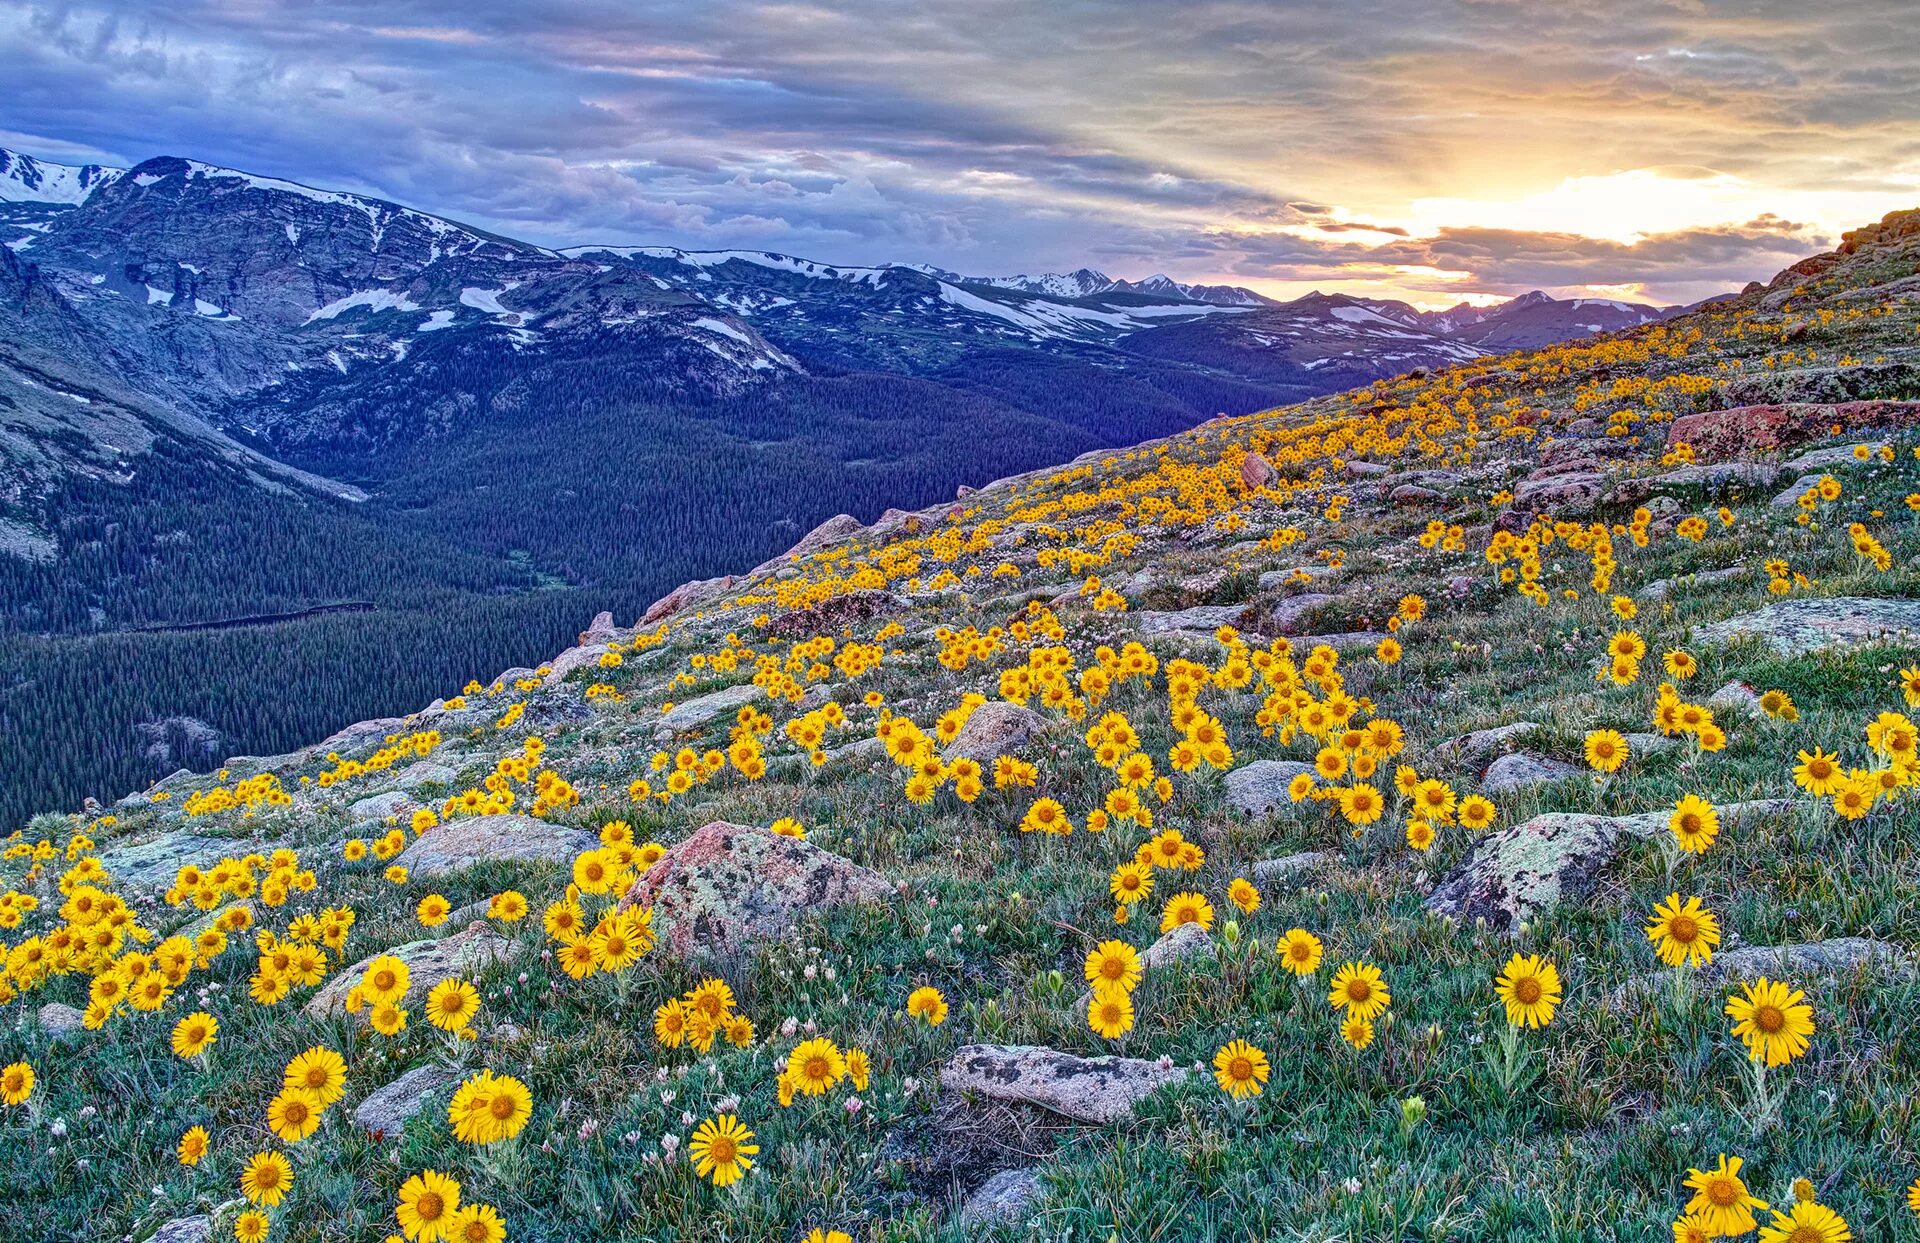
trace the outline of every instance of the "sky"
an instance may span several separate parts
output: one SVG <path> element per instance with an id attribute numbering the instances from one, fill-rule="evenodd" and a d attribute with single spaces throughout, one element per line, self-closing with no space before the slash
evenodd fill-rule
<path id="1" fill-rule="evenodd" d="M 1685 303 L 1765 277 L 1891 210 L 1920 206 L 1920 58 L 1912 0 L 850 0 L 814 4 L 711 0 L 170 0 L 33 4 L 0 5 L 0 144 L 56 161 L 125 164 L 169 154 L 388 198 L 545 245 L 609 243 L 769 249 L 834 263 L 922 262 L 981 276 L 1093 266 L 1114 275 L 1242 284 L 1282 298 L 1321 288 L 1442 306 L 1531 290 Z"/>

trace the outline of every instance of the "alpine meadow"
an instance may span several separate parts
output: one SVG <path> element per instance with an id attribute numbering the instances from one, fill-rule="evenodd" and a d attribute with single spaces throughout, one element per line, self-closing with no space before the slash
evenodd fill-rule
<path id="1" fill-rule="evenodd" d="M 1904 4 L 1390 0 L 1352 6 L 961 3 L 374 5 L 83 2 L 0 13 L 0 550 L 0 1239 L 113 1243 L 1843 1243 L 1920 1236 L 1920 73 Z"/>

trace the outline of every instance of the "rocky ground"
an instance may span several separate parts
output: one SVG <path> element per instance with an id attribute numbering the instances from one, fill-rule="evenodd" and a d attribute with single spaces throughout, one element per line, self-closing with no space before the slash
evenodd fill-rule
<path id="1" fill-rule="evenodd" d="M 0 1116 L 0 1232 L 12 1237 L 231 1238 L 250 1155 L 286 1151 L 295 1186 L 267 1211 L 272 1238 L 385 1238 L 409 1179 L 431 1167 L 498 1211 L 510 1238 L 801 1239 L 817 1227 L 862 1239 L 1653 1239 L 1684 1213 L 1688 1172 L 1737 1154 L 1756 1197 L 1841 1213 L 1858 1238 L 1920 1238 L 1903 1196 L 1920 1168 L 1909 1033 L 1920 888 L 1914 853 L 1912 706 L 1920 695 L 1920 213 L 1906 213 L 1732 301 L 1662 325 L 1383 383 L 991 485 L 924 512 L 832 522 L 768 566 L 676 590 L 630 626 L 604 616 L 544 667 L 509 671 L 404 719 L 364 723 L 297 753 L 177 775 L 110 808 L 39 817 L 7 843 L 3 1062 L 33 1067 L 33 1093 Z M 1804 989 L 1814 1025 L 1807 1051 L 1755 1082 L 1723 1004 L 1761 975 Z M 289 1140 L 267 1116 L 289 1058 L 320 1045 L 345 1059 L 344 1095 L 312 1135 Z M 483 1068 L 525 1083 L 532 1111 L 514 1138 L 477 1146 L 455 1138 L 447 1100 Z M 1723 937 L 1705 965 L 1667 968 L 1643 928 L 1668 894 L 1700 897 Z M 1552 961 L 1565 993 L 1546 1026 L 1513 1032 L 1494 986 L 1516 952 Z M 754 1130 L 759 1154 L 740 1182 L 716 1187 L 687 1157 L 702 1121 L 726 1114 Z M 710 978 L 728 983 L 737 1024 L 699 1050 L 655 1019 Z M 1110 940 L 1137 950 L 1143 972 L 1114 1035 L 1093 1028 L 1113 987 L 1085 987 L 1088 954 Z M 1392 1001 L 1362 1034 L 1329 1005 L 1329 982 L 1346 962 L 1377 966 Z M 1215 1053 L 1241 1039 L 1268 1059 L 1264 1091 L 1239 1100 L 1216 1080 Z M 382 1035 L 372 981 L 382 954 L 409 964 L 405 1028 Z M 426 1020 L 436 983 L 472 981 L 480 1009 L 452 1033 Z M 819 1038 L 865 1056 L 817 1095 L 797 1086 Z M 1718 835 L 1698 854 L 1676 844 L 1675 807 L 1692 798 L 1716 810 Z M 194 1059 L 169 1050 L 176 1022 L 196 1010 L 218 1018 L 218 1042 Z M 1319 937 L 1325 957 L 1298 977 L 1278 949 L 1294 928 Z M 1818 748 L 1865 805 L 1794 772 Z M 605 935 L 647 918 L 637 962 L 607 958 Z M 289 944 L 320 948 L 321 966 L 273 988 Z M 1596 731 L 1619 733 L 1627 759 L 1611 773 L 1591 757 Z M 194 1125 L 212 1137 L 206 1157 L 182 1166 L 175 1143 Z M 151 970 L 169 977 L 151 1009 L 136 990 Z M 1117 902 L 1132 864 L 1151 892 Z"/>

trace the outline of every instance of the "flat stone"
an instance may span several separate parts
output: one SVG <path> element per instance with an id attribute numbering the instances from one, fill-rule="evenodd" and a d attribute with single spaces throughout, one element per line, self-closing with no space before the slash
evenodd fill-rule
<path id="1" fill-rule="evenodd" d="M 1770 604 L 1754 612 L 1694 628 L 1694 639 L 1699 642 L 1725 642 L 1748 635 L 1760 637 L 1779 655 L 1800 655 L 1842 644 L 1865 643 L 1885 638 L 1904 643 L 1920 642 L 1920 599 L 1896 599 L 1876 597 L 1832 597 L 1788 600 Z"/>
<path id="2" fill-rule="evenodd" d="M 1308 617 L 1322 608 L 1338 602 L 1341 597 L 1323 593 L 1307 592 L 1280 600 L 1267 609 L 1265 620 L 1266 629 L 1272 634 L 1295 635 L 1301 632 Z"/>
<path id="3" fill-rule="evenodd" d="M 442 938 L 410 942 L 382 951 L 406 962 L 410 972 L 409 988 L 400 1004 L 410 1007 L 419 1004 L 434 985 L 452 977 L 471 979 L 512 951 L 512 941 L 477 920 L 465 929 Z M 318 1018 L 343 1008 L 348 993 L 359 984 L 367 964 L 378 952 L 334 973 L 302 1008 L 307 1017 Z"/>
<path id="4" fill-rule="evenodd" d="M 1530 721 L 1520 721 L 1506 725 L 1474 731 L 1442 742 L 1434 748 L 1435 757 L 1447 762 L 1464 762 L 1479 761 L 1508 749 L 1519 741 L 1540 729 L 1540 725 Z"/>
<path id="5" fill-rule="evenodd" d="M 1738 712 L 1756 716 L 1761 710 L 1759 696 L 1751 687 L 1738 681 L 1729 681 L 1711 694 L 1705 702 L 1705 706 L 1717 713 L 1726 712 Z"/>
<path id="6" fill-rule="evenodd" d="M 428 1097 L 459 1082 L 460 1073 L 439 1064 L 427 1064 L 408 1071 L 397 1079 L 377 1089 L 362 1100 L 353 1112 L 354 1122 L 377 1139 L 397 1138 L 404 1129 L 406 1122 L 420 1113 Z"/>
<path id="7" fill-rule="evenodd" d="M 892 900 L 894 888 L 880 875 L 802 840 L 776 835 L 765 829 L 716 821 L 705 825 L 671 849 L 625 894 L 622 904 L 650 906 L 661 946 L 684 957 L 738 954 L 754 940 L 779 935 L 806 914 L 853 902 Z"/>
<path id="8" fill-rule="evenodd" d="M 1049 728 L 1050 722 L 1047 718 L 1022 706 L 1002 700 L 992 700 L 976 708 L 969 715 L 954 738 L 942 752 L 942 758 L 949 764 L 960 758 L 970 758 L 988 767 L 1001 755 L 1018 756 L 1029 739 Z"/>
<path id="9" fill-rule="evenodd" d="M 1797 480 L 1775 496 L 1770 502 L 1770 507 L 1778 509 L 1788 509 L 1795 508 L 1804 494 L 1816 487 L 1821 479 L 1820 475 L 1811 474 L 1801 476 Z"/>
<path id="10" fill-rule="evenodd" d="M 1187 1070 L 1153 1061 L 1109 1056 L 1082 1058 L 1047 1047 L 980 1044 L 958 1048 L 940 1072 L 943 1090 L 1045 1108 L 1074 1120 L 1102 1126 L 1129 1117 L 1138 1102 L 1163 1087 L 1186 1078 Z"/>
<path id="11" fill-rule="evenodd" d="M 1583 779 L 1586 775 L 1585 769 L 1562 761 L 1526 752 L 1513 752 L 1495 759 L 1481 779 L 1481 787 L 1486 793 L 1503 794 L 1571 779 Z"/>
<path id="12" fill-rule="evenodd" d="M 1374 646 L 1388 635 L 1375 631 L 1350 631 L 1312 635 L 1292 636 L 1292 649 L 1296 652 L 1309 652 L 1312 648 L 1323 645 L 1342 651 Z"/>
<path id="13" fill-rule="evenodd" d="M 762 688 L 751 683 L 743 683 L 676 704 L 672 710 L 662 715 L 655 727 L 656 737 L 666 737 L 702 727 L 723 716 L 730 718 L 742 707 L 754 703 L 763 696 Z"/>
<path id="14" fill-rule="evenodd" d="M 1322 851 L 1306 851 L 1272 859 L 1256 861 L 1251 866 L 1251 876 L 1257 882 L 1263 884 L 1288 883 L 1320 869 L 1330 863 L 1334 857 L 1331 853 Z"/>
<path id="15" fill-rule="evenodd" d="M 514 860 L 569 862 L 580 853 L 594 848 L 599 842 L 593 833 L 543 821 L 524 814 L 457 817 L 440 823 L 413 841 L 397 859 L 416 878 L 433 878 L 479 862 Z"/>
<path id="16" fill-rule="evenodd" d="M 1439 491 L 1412 484 L 1402 484 L 1393 488 L 1388 494 L 1388 499 L 1397 505 L 1412 506 L 1436 503 L 1445 499 L 1445 495 Z"/>
<path id="17" fill-rule="evenodd" d="M 1293 805 L 1287 787 L 1298 774 L 1313 772 L 1311 764 L 1294 761 L 1272 760 L 1257 760 L 1232 770 L 1225 776 L 1225 787 L 1228 801 L 1246 816 L 1261 817 L 1291 810 Z"/>
<path id="18" fill-rule="evenodd" d="M 1044 1188 L 1033 1169 L 1002 1170 L 991 1177 L 967 1199 L 958 1212 L 958 1222 L 962 1227 L 985 1228 L 1016 1222 L 1027 1213 Z"/>
<path id="19" fill-rule="evenodd" d="M 256 850 L 270 850 L 273 845 L 262 845 L 246 839 L 205 836 L 186 830 L 177 830 L 137 845 L 114 845 L 100 852 L 99 860 L 116 882 L 145 888 L 164 889 L 171 886 L 178 869 L 187 863 L 206 868 L 229 856 L 239 857 Z"/>
<path id="20" fill-rule="evenodd" d="M 1345 469 L 1349 475 L 1359 478 L 1370 478 L 1383 476 L 1389 473 L 1389 467 L 1375 463 L 1357 460 L 1350 460 L 1345 465 Z"/>
<path id="21" fill-rule="evenodd" d="M 1425 906 L 1432 913 L 1462 921 L 1483 919 L 1491 926 L 1514 933 L 1522 923 L 1565 902 L 1581 900 L 1591 893 L 1626 841 L 1645 840 L 1667 830 L 1669 810 L 1624 817 L 1607 817 L 1573 813 L 1548 813 L 1479 838 L 1470 852 L 1426 899 Z M 1794 807 L 1793 800 L 1773 799 L 1717 806 L 1722 833 L 1764 817 L 1785 813 Z"/>

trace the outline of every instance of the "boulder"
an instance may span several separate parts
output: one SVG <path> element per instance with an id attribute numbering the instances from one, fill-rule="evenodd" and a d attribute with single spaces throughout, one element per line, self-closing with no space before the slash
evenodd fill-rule
<path id="1" fill-rule="evenodd" d="M 1148 970 L 1162 969 L 1190 959 L 1215 956 L 1216 951 L 1211 934 L 1197 923 L 1180 925 L 1159 937 L 1141 956 L 1143 966 Z"/>
<path id="2" fill-rule="evenodd" d="M 895 890 L 881 875 L 799 839 L 778 836 L 765 829 L 717 821 L 705 825 L 671 849 L 626 893 L 622 905 L 650 905 L 661 946 L 684 957 L 736 955 L 753 940 L 779 935 L 806 914 L 852 902 L 890 900 Z"/>
<path id="3" fill-rule="evenodd" d="M 1264 885 L 1294 883 L 1330 863 L 1334 857 L 1331 853 L 1320 851 L 1306 851 L 1272 859 L 1256 861 L 1251 866 L 1252 880 Z"/>
<path id="4" fill-rule="evenodd" d="M 100 852 L 99 859 L 115 882 L 124 885 L 163 890 L 171 885 L 179 867 L 189 864 L 205 868 L 226 857 L 239 857 L 256 850 L 264 852 L 275 848 L 279 843 L 258 844 L 250 839 L 204 836 L 185 830 L 176 830 L 136 845 L 115 845 Z"/>
<path id="5" fill-rule="evenodd" d="M 1504 794 L 1566 780 L 1583 779 L 1588 770 L 1562 761 L 1526 752 L 1514 752 L 1502 756 L 1494 761 L 1481 778 L 1482 789 L 1489 794 Z"/>
<path id="6" fill-rule="evenodd" d="M 420 805 L 403 791 L 395 790 L 358 799 L 348 807 L 348 813 L 357 820 L 383 821 L 390 817 L 395 817 Z"/>
<path id="7" fill-rule="evenodd" d="M 1483 919 L 1491 926 L 1515 933 L 1520 924 L 1567 901 L 1581 901 L 1597 887 L 1601 875 L 1627 841 L 1648 839 L 1666 830 L 1669 812 L 1661 811 L 1626 817 L 1607 817 L 1574 813 L 1548 813 L 1479 838 L 1469 853 L 1425 900 L 1429 912 L 1461 921 Z M 1762 817 L 1788 812 L 1793 800 L 1775 799 L 1718 806 L 1722 833 Z"/>
<path id="8" fill-rule="evenodd" d="M 1711 496 L 1745 488 L 1764 489 L 1772 486 L 1784 471 L 1781 467 L 1767 463 L 1735 461 L 1722 463 L 1688 465 L 1660 475 L 1619 481 L 1609 492 L 1609 501 L 1633 505 L 1663 490 L 1700 489 Z"/>
<path id="9" fill-rule="evenodd" d="M 1599 501 L 1605 489 L 1603 477 L 1595 472 L 1567 470 L 1545 475 L 1538 472 L 1521 480 L 1514 488 L 1514 504 L 1517 509 L 1532 513 L 1548 512 L 1577 513 L 1589 509 Z"/>
<path id="10" fill-rule="evenodd" d="M 738 581 L 732 574 L 713 578 L 683 583 L 650 605 L 641 618 L 641 625 L 652 625 L 698 604 L 719 596 Z M 756 574 L 779 563 L 781 558 L 755 569 Z M 858 529 L 857 520 L 848 519 Z M 825 528 L 828 524 L 823 524 L 817 531 Z"/>
<path id="11" fill-rule="evenodd" d="M 1808 474 L 1800 477 L 1782 491 L 1775 495 L 1769 503 L 1771 508 L 1782 509 L 1792 509 L 1798 506 L 1801 497 L 1818 485 L 1822 476 L 1817 474 Z"/>
<path id="12" fill-rule="evenodd" d="M 1657 602 L 1666 600 L 1675 589 L 1699 589 L 1739 579 L 1748 575 L 1752 572 L 1748 566 L 1734 566 L 1720 569 L 1702 571 L 1667 579 L 1656 580 L 1647 584 L 1639 593 L 1644 599 Z"/>
<path id="13" fill-rule="evenodd" d="M 1276 476 L 1271 465 L 1261 455 L 1248 451 L 1242 457 L 1239 474 L 1242 485 L 1249 491 L 1254 491 L 1268 486 Z"/>
<path id="14" fill-rule="evenodd" d="M 1519 721 L 1511 724 L 1474 731 L 1442 742 L 1434 748 L 1435 756 L 1445 762 L 1476 762 L 1506 750 L 1542 727 L 1532 721 Z"/>
<path id="15" fill-rule="evenodd" d="M 414 840 L 397 859 L 417 879 L 433 878 L 482 861 L 529 860 L 569 863 L 575 855 L 595 847 L 599 841 L 594 834 L 519 814 L 460 817 L 444 821 Z"/>
<path id="16" fill-rule="evenodd" d="M 554 657 L 547 665 L 548 671 L 543 680 L 543 685 L 556 685 L 577 669 L 596 666 L 600 658 L 612 649 L 606 644 L 593 644 L 570 648 Z"/>
<path id="17" fill-rule="evenodd" d="M 969 715 L 954 738 L 942 751 L 942 759 L 949 764 L 960 758 L 970 758 L 988 767 L 1001 755 L 1018 756 L 1030 739 L 1050 727 L 1048 719 L 1022 706 L 995 699 L 979 706 Z"/>
<path id="18" fill-rule="evenodd" d="M 1436 503 L 1445 499 L 1444 494 L 1436 490 L 1412 484 L 1401 484 L 1391 489 L 1386 498 L 1395 504 L 1409 507 Z"/>
<path id="19" fill-rule="evenodd" d="M 1804 654 L 1844 643 L 1865 643 L 1884 638 L 1910 643 L 1920 637 L 1920 599 L 1896 599 L 1873 597 L 1798 598 L 1770 604 L 1754 612 L 1694 628 L 1694 640 L 1700 642 L 1723 642 L 1749 635 L 1762 639 L 1779 655 Z"/>
<path id="20" fill-rule="evenodd" d="M 794 639 L 834 633 L 852 625 L 897 611 L 904 603 L 890 592 L 871 590 L 837 595 L 810 607 L 782 614 L 772 619 L 768 626 L 769 633 L 782 638 Z"/>
<path id="21" fill-rule="evenodd" d="M 1315 612 L 1338 601 L 1340 597 L 1323 593 L 1307 592 L 1279 600 L 1268 609 L 1265 618 L 1265 628 L 1269 634 L 1298 635 L 1303 631 L 1306 619 Z"/>
<path id="22" fill-rule="evenodd" d="M 354 1122 L 377 1139 L 396 1139 L 404 1129 L 406 1122 L 421 1112 L 429 1096 L 452 1086 L 460 1080 L 459 1072 L 439 1064 L 429 1064 L 414 1068 L 366 1096 L 353 1111 Z"/>
<path id="23" fill-rule="evenodd" d="M 1376 646 L 1381 639 L 1388 637 L 1385 633 L 1377 631 L 1348 631 L 1333 633 L 1292 636 L 1292 649 L 1296 652 L 1309 652 L 1315 647 L 1324 645 L 1343 652 L 1365 647 Z"/>
<path id="24" fill-rule="evenodd" d="M 397 788 L 410 793 L 417 793 L 424 787 L 430 785 L 449 786 L 457 779 L 457 772 L 448 766 L 422 760 L 412 764 L 400 773 L 396 779 Z"/>
<path id="25" fill-rule="evenodd" d="M 1345 471 L 1350 475 L 1357 478 L 1371 478 L 1385 475 L 1390 472 L 1387 466 L 1365 461 L 1351 460 L 1345 464 Z"/>
<path id="26" fill-rule="evenodd" d="M 588 628 L 578 636 L 578 643 L 582 644 L 609 643 L 617 637 L 618 632 L 610 611 L 600 611 L 591 621 Z"/>
<path id="27" fill-rule="evenodd" d="M 1705 702 L 1706 707 L 1717 713 L 1742 713 L 1755 716 L 1761 712 L 1759 695 L 1749 686 L 1736 680 L 1728 682 L 1712 693 Z"/>
<path id="28" fill-rule="evenodd" d="M 655 723 L 656 740 L 663 740 L 674 735 L 703 727 L 724 716 L 730 720 L 739 708 L 755 702 L 763 696 L 762 688 L 751 683 L 742 683 L 676 704 Z"/>
<path id="29" fill-rule="evenodd" d="M 1642 758 L 1666 753 L 1678 750 L 1680 746 L 1679 740 L 1656 733 L 1631 732 L 1622 735 L 1629 745 L 1630 756 L 1634 758 Z"/>
<path id="30" fill-rule="evenodd" d="M 1258 760 L 1233 769 L 1224 777 L 1228 801 L 1244 815 L 1257 818 L 1292 810 L 1293 804 L 1288 792 L 1289 783 L 1299 774 L 1313 772 L 1311 764 L 1294 761 Z"/>
<path id="31" fill-rule="evenodd" d="M 1128 1118 L 1138 1102 L 1163 1087 L 1184 1079 L 1189 1072 L 1164 1062 L 1108 1056 L 1084 1059 L 1052 1048 L 1036 1046 L 972 1045 L 957 1049 L 941 1071 L 941 1084 L 945 1091 L 971 1094 L 996 1100 L 1038 1106 L 1083 1123 L 1103 1125 Z"/>
<path id="32" fill-rule="evenodd" d="M 1003 1170 L 993 1175 L 967 1199 L 958 1211 L 958 1223 L 962 1228 L 985 1229 L 1017 1222 L 1026 1214 L 1044 1189 L 1035 1171 L 1030 1169 Z"/>
<path id="33" fill-rule="evenodd" d="M 407 964 L 410 973 L 409 988 L 401 1003 L 408 1008 L 419 1004 L 434 985 L 453 977 L 470 979 L 511 952 L 512 942 L 483 922 L 475 921 L 463 930 L 439 939 L 425 939 L 400 945 L 380 952 L 392 955 Z M 317 1018 L 343 1009 L 348 993 L 359 983 L 368 961 L 379 955 L 371 954 L 354 965 L 342 968 L 326 981 L 302 1009 L 308 1017 Z"/>

